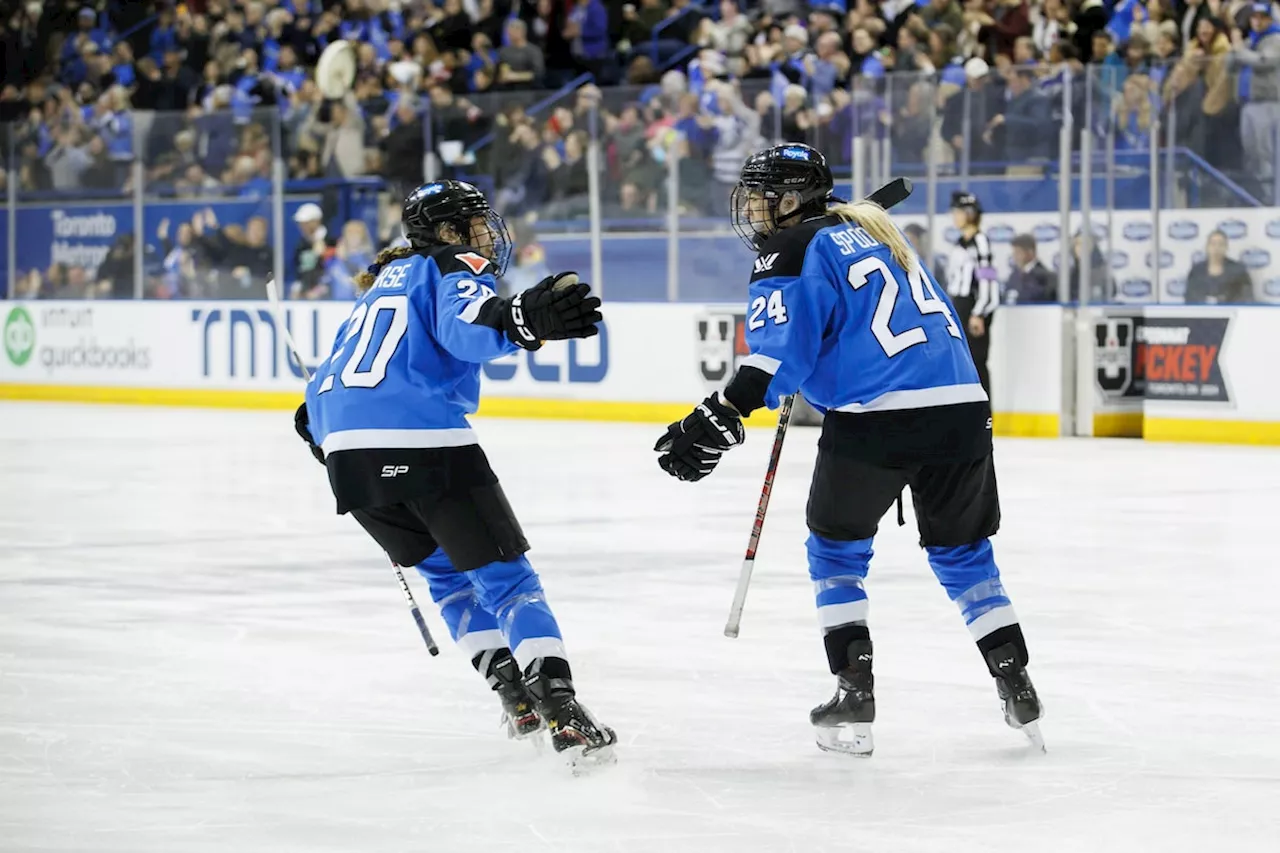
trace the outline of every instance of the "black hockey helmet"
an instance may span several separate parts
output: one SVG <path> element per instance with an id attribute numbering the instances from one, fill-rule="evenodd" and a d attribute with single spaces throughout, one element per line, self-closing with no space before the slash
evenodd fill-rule
<path id="1" fill-rule="evenodd" d="M 981 216 L 983 212 L 981 205 L 977 197 L 973 193 L 963 190 L 952 191 L 950 207 L 952 210 L 959 209 L 966 210 L 976 222 Z"/>
<path id="2" fill-rule="evenodd" d="M 752 154 L 743 165 L 739 181 L 731 195 L 731 218 L 734 229 L 749 247 L 758 251 L 767 238 L 783 226 L 778 223 L 778 207 L 785 195 L 796 194 L 798 202 L 797 210 L 785 217 L 802 219 L 825 212 L 833 190 L 833 177 L 823 155 L 808 145 L 795 143 L 775 146 Z"/>
<path id="3" fill-rule="evenodd" d="M 448 224 L 472 248 L 493 261 L 496 276 L 504 275 L 512 252 L 513 244 L 503 218 L 493 210 L 484 194 L 472 184 L 455 180 L 441 180 L 421 185 L 405 199 L 402 211 L 402 231 L 413 248 L 427 248 L 442 245 L 439 233 L 440 226 Z M 475 221 L 477 217 L 483 218 L 479 224 Z"/>

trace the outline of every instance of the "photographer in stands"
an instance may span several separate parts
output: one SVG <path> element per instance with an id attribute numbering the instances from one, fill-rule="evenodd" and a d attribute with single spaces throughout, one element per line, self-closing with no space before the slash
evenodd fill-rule
<path id="1" fill-rule="evenodd" d="M 1204 259 L 1194 263 L 1187 274 L 1185 300 L 1189 304 L 1246 304 L 1254 301 L 1253 285 L 1247 268 L 1240 262 L 1227 257 L 1228 239 L 1224 232 L 1216 229 L 1208 235 Z"/>

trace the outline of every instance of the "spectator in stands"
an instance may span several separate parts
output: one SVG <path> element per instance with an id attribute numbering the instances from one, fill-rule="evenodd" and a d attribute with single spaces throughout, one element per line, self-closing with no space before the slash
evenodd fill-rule
<path id="1" fill-rule="evenodd" d="M 1243 264 L 1227 257 L 1228 239 L 1224 232 L 1216 229 L 1208 235 L 1204 259 L 1194 263 L 1187 274 L 1185 300 L 1189 304 L 1246 304 L 1254 301 L 1253 286 L 1248 270 Z"/>
<path id="2" fill-rule="evenodd" d="M 991 57 L 1002 55 L 1012 56 L 1016 39 L 1031 35 L 1030 11 L 1026 0 L 997 0 L 993 12 L 980 11 L 968 18 L 972 27 L 973 22 L 978 25 L 977 36 L 978 42 L 985 46 Z"/>
<path id="3" fill-rule="evenodd" d="M 568 16 L 563 34 L 565 39 L 569 42 L 572 55 L 582 70 L 592 74 L 599 80 L 610 52 L 608 14 L 602 0 L 576 0 Z"/>
<path id="4" fill-rule="evenodd" d="M 661 185 L 662 173 L 649 155 L 646 136 L 647 128 L 641 118 L 639 106 L 630 102 L 622 108 L 616 118 L 609 116 L 605 122 L 609 158 L 613 166 L 611 173 L 614 180 L 634 187 L 639 195 L 639 202 L 647 206 L 657 196 L 652 190 Z M 733 169 L 740 170 L 741 160 Z"/>
<path id="5" fill-rule="evenodd" d="M 995 137 L 987 132 L 1003 110 L 1005 99 L 1004 87 L 992 81 L 988 64 L 980 58 L 974 57 L 966 62 L 964 68 L 967 85 L 965 90 L 949 98 L 944 107 L 941 128 L 942 137 L 950 146 L 958 163 L 977 164 L 970 167 L 974 173 L 986 173 L 992 171 L 994 163 L 1002 159 L 1002 152 Z"/>
<path id="6" fill-rule="evenodd" d="M 1089 289 L 1091 302 L 1096 303 L 1111 301 L 1114 290 L 1106 259 L 1095 239 L 1091 247 L 1089 266 L 1090 274 Z M 1081 284 L 1081 256 L 1084 251 L 1084 238 L 1078 231 L 1072 239 L 1072 247 L 1069 259 L 1069 297 L 1072 302 L 1078 302 Z"/>
<path id="7" fill-rule="evenodd" d="M 1012 271 L 1003 288 L 1005 300 L 1008 304 L 1027 304 L 1056 302 L 1058 289 L 1056 277 L 1039 261 L 1037 254 L 1037 246 L 1034 236 L 1026 232 L 1015 236 L 1012 241 Z"/>
<path id="8" fill-rule="evenodd" d="M 1074 25 L 1073 41 L 1082 62 L 1089 64 L 1100 63 L 1113 48 L 1112 40 L 1108 34 L 1105 42 L 1098 42 L 1097 34 L 1105 32 L 1108 21 L 1108 12 L 1102 0 L 1083 0 L 1071 19 Z M 1095 49 L 1101 47 L 1101 55 L 1095 55 Z"/>
<path id="9" fill-rule="evenodd" d="M 1265 198 L 1271 199 L 1274 179 L 1275 136 L 1280 130 L 1280 27 L 1273 21 L 1270 2 L 1256 2 L 1251 7 L 1250 23 L 1251 33 L 1247 40 L 1238 35 L 1228 65 L 1239 70 L 1238 87 L 1242 103 L 1240 132 L 1243 146 L 1245 171 L 1257 180 Z"/>
<path id="10" fill-rule="evenodd" d="M 1198 155 L 1203 156 L 1207 153 L 1206 120 L 1201 108 L 1205 95 L 1205 86 L 1193 59 L 1185 58 L 1173 66 L 1165 77 L 1161 96 L 1166 122 L 1173 122 L 1173 131 L 1177 146 L 1187 148 Z"/>
<path id="11" fill-rule="evenodd" d="M 354 300 L 357 296 L 355 277 L 372 263 L 376 252 L 367 227 L 363 221 L 353 219 L 343 226 L 342 233 L 325 265 L 320 290 L 308 294 L 308 298 L 324 298 L 347 301 Z"/>
<path id="12" fill-rule="evenodd" d="M 1003 149 L 1005 158 L 1013 164 L 1048 158 L 1052 141 L 1051 107 L 1046 97 L 1034 85 L 1034 74 L 1030 69 L 1012 69 L 1007 78 L 1008 101 L 1004 113 L 995 115 L 989 122 L 986 141 L 991 145 L 997 135 L 1003 135 Z"/>
<path id="13" fill-rule="evenodd" d="M 1200 21 L 1213 17 L 1215 13 L 1211 11 L 1209 3 L 1204 0 L 1182 0 L 1180 17 L 1177 22 L 1180 39 L 1183 44 L 1191 44 L 1198 36 Z"/>
<path id="14" fill-rule="evenodd" d="M 205 295 L 202 278 L 197 266 L 197 248 L 193 223 L 184 222 L 178 226 L 174 241 L 170 241 L 170 220 L 164 217 L 157 227 L 157 237 L 161 246 L 163 275 L 158 290 L 148 295 L 154 298 L 197 298 Z M 201 214 L 195 216 L 202 221 Z"/>
<path id="15" fill-rule="evenodd" d="M 230 224 L 224 228 L 220 227 L 215 211 L 211 206 L 192 218 L 192 226 L 201 254 L 207 259 L 214 276 L 210 277 L 214 289 L 207 295 L 214 298 L 266 298 L 265 281 L 273 273 L 272 249 L 268 242 L 269 231 L 266 219 L 260 216 L 251 217 L 245 226 Z"/>
<path id="16" fill-rule="evenodd" d="M 510 171 L 505 171 L 505 177 L 498 192 L 495 207 L 505 216 L 517 216 L 537 210 L 545 203 L 549 194 L 550 173 L 553 164 L 549 163 L 537 131 L 527 121 L 512 125 L 510 132 L 510 146 L 500 162 L 511 165 Z"/>
<path id="17" fill-rule="evenodd" d="M 1217 168 L 1233 172 L 1240 167 L 1242 160 L 1239 111 L 1235 98 L 1235 79 L 1228 69 L 1228 62 L 1231 49 L 1230 41 L 1220 20 L 1206 14 L 1200 17 L 1196 24 L 1195 39 L 1188 45 L 1185 60 L 1197 71 L 1204 91 L 1198 114 L 1200 118 L 1200 131 L 1206 140 L 1213 140 L 1205 152 L 1206 161 Z"/>
<path id="18" fill-rule="evenodd" d="M 816 122 L 815 115 L 808 105 L 808 94 L 802 85 L 790 84 L 785 88 L 781 114 L 781 135 L 784 142 L 804 143 L 808 141 L 810 132 Z"/>
<path id="19" fill-rule="evenodd" d="M 349 178 L 364 175 L 366 171 L 365 138 L 365 122 L 352 95 L 348 95 L 345 99 L 338 101 L 324 101 L 311 115 L 308 123 L 303 126 L 302 132 L 313 139 L 319 150 L 321 166 L 327 174 Z"/>
<path id="20" fill-rule="evenodd" d="M 395 122 L 381 143 L 383 154 L 383 174 L 391 184 L 391 193 L 394 206 L 399 207 L 402 201 L 422 181 L 424 173 L 425 140 L 423 121 L 418 112 L 418 102 L 411 96 L 401 96 L 395 110 Z"/>
<path id="21" fill-rule="evenodd" d="M 536 88 L 541 86 L 545 73 L 545 61 L 541 49 L 527 41 L 527 24 L 519 18 L 514 18 L 507 21 L 506 29 L 507 43 L 498 53 L 498 64 L 497 82 L 501 88 Z"/>
<path id="22" fill-rule="evenodd" d="M 66 123 L 61 127 L 53 131 L 54 144 L 47 157 L 46 162 L 49 168 L 54 189 L 62 191 L 75 190 L 83 186 L 82 179 L 84 174 L 93 163 L 93 156 L 89 149 L 86 131 L 79 125 Z"/>
<path id="23" fill-rule="evenodd" d="M 1061 40 L 1070 38 L 1076 26 L 1071 20 L 1066 0 L 1046 0 L 1040 8 L 1033 7 L 1031 11 L 1032 26 L 1031 37 L 1040 54 L 1045 55 Z"/>
<path id="24" fill-rule="evenodd" d="M 1129 77 L 1124 81 L 1122 97 L 1116 101 L 1113 109 L 1115 128 L 1115 146 L 1117 151 L 1144 151 L 1152 147 L 1151 131 L 1154 115 L 1151 79 L 1143 75 L 1137 74 Z"/>
<path id="25" fill-rule="evenodd" d="M 297 277 L 290 287 L 291 298 L 322 298 L 325 292 L 321 288 L 326 263 L 331 252 L 336 246 L 336 240 L 331 239 L 323 223 L 323 211 L 316 203 L 305 203 L 300 206 L 293 216 L 301 238 L 294 252 L 293 268 Z"/>
<path id="26" fill-rule="evenodd" d="M 700 22 L 697 43 L 704 47 L 710 47 L 728 56 L 738 56 L 743 54 L 754 33 L 754 29 L 749 19 L 740 10 L 736 0 L 722 0 L 719 4 L 719 21 L 705 18 Z"/>
<path id="27" fill-rule="evenodd" d="M 915 223 L 909 223 L 902 229 L 918 256 L 940 285 L 945 284 L 946 280 L 945 255 L 935 255 L 932 249 L 930 236 L 924 227 Z"/>
<path id="28" fill-rule="evenodd" d="M 742 99 L 741 92 L 730 83 L 720 83 L 712 90 L 716 105 L 715 142 L 711 154 L 713 180 L 709 188 L 710 212 L 727 214 L 730 191 L 737 182 L 742 162 L 751 154 L 763 147 L 764 143 L 761 133 L 761 115 Z"/>
<path id="29" fill-rule="evenodd" d="M 119 235 L 109 251 L 107 256 L 98 267 L 95 276 L 96 285 L 95 289 L 96 295 L 117 299 L 128 299 L 134 297 L 134 235 L 129 233 Z"/>
<path id="30" fill-rule="evenodd" d="M 24 192 L 46 192 L 54 189 L 53 178 L 47 158 L 40 155 L 38 141 L 34 137 L 23 140 L 20 152 L 21 156 L 19 172 L 19 191 Z"/>
<path id="31" fill-rule="evenodd" d="M 1018 37 L 1014 44 L 1012 59 L 1014 65 L 1034 67 L 1041 63 L 1042 56 L 1032 37 L 1028 36 Z"/>
<path id="32" fill-rule="evenodd" d="M 95 191 L 89 194 L 96 196 L 121 194 L 123 186 L 123 177 L 118 173 L 117 166 L 109 157 L 106 143 L 100 135 L 91 134 L 84 149 L 89 161 L 87 166 L 81 174 L 79 180 L 79 186 L 86 190 Z"/>
<path id="33" fill-rule="evenodd" d="M 892 121 L 891 130 L 894 156 L 906 163 L 923 163 L 932 140 L 933 122 L 933 113 L 931 106 L 933 87 L 928 81 L 918 81 L 910 85 Z"/>
<path id="34" fill-rule="evenodd" d="M 965 29 L 964 13 L 961 5 L 953 0 L 930 0 L 920 12 L 922 18 L 930 30 L 939 25 L 944 25 L 948 27 L 953 35 Z"/>

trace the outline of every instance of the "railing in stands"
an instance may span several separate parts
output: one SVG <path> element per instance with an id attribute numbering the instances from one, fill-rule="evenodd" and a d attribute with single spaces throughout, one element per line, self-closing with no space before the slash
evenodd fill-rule
<path id="1" fill-rule="evenodd" d="M 697 54 L 701 48 L 696 45 L 691 45 L 671 57 L 661 65 L 656 68 L 657 73 L 661 73 L 684 64 Z"/>
<path id="2" fill-rule="evenodd" d="M 130 36 L 140 31 L 144 28 L 158 21 L 159 15 L 152 15 L 124 31 L 116 35 L 112 42 L 113 45 L 124 41 Z"/>
<path id="3" fill-rule="evenodd" d="M 682 9 L 676 14 L 659 22 L 652 30 L 649 46 L 650 57 L 656 68 L 660 63 L 660 53 L 659 44 L 661 40 L 660 33 L 679 22 L 695 10 L 701 11 L 700 7 L 691 5 Z"/>
<path id="4" fill-rule="evenodd" d="M 595 78 L 591 73 L 583 73 L 541 100 L 536 102 L 524 111 L 531 116 L 537 115 L 551 107 L 583 86 L 594 82 Z M 495 138 L 495 133 L 491 131 L 478 139 L 467 149 L 468 153 L 473 153 L 491 144 Z"/>

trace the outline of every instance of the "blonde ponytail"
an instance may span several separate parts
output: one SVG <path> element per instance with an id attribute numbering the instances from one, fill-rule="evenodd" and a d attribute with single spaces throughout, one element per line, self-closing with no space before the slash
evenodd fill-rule
<path id="1" fill-rule="evenodd" d="M 417 250 L 409 246 L 389 247 L 382 250 L 368 268 L 357 275 L 354 279 L 358 293 L 362 294 L 368 291 L 385 265 L 397 260 L 407 258 L 415 254 Z"/>
<path id="2" fill-rule="evenodd" d="M 864 229 L 871 238 L 888 247 L 894 260 L 906 271 L 911 272 L 918 263 L 917 256 L 906 238 L 893 222 L 890 216 L 880 205 L 870 200 L 851 201 L 830 206 L 827 210 L 827 214 L 857 225 Z"/>

